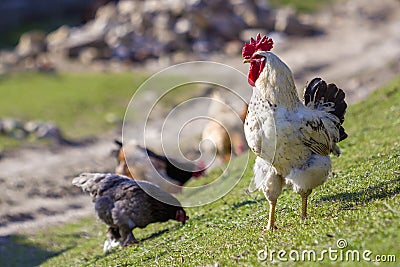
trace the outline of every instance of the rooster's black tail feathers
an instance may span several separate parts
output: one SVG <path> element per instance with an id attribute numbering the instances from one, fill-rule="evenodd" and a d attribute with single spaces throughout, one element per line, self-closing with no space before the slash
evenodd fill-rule
<path id="1" fill-rule="evenodd" d="M 338 126 L 339 127 L 340 139 L 339 141 L 346 139 L 347 135 L 342 125 L 344 121 L 344 116 L 346 111 L 347 105 L 345 101 L 345 94 L 343 90 L 339 88 L 334 84 L 328 84 L 320 78 L 314 78 L 307 86 L 304 93 L 304 103 L 305 105 L 318 110 L 319 105 L 327 103 L 333 103 L 334 105 L 332 109 L 328 112 L 334 115 L 339 119 L 340 123 Z"/>

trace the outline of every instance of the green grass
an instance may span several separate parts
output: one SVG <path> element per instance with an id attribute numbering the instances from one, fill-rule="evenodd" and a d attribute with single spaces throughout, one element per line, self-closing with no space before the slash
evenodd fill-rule
<path id="1" fill-rule="evenodd" d="M 122 122 L 128 104 L 135 92 L 146 79 L 149 74 L 137 73 L 67 73 L 53 74 L 23 73 L 6 76 L 0 76 L 0 120 L 6 118 L 13 118 L 25 122 L 30 120 L 47 121 L 52 121 L 60 128 L 67 138 L 78 138 L 98 135 L 116 126 L 117 122 Z M 196 85 L 188 84 L 176 88 L 161 98 L 160 108 L 168 109 L 198 92 Z M 146 87 L 143 93 L 149 89 L 158 92 L 171 88 L 188 78 L 175 76 L 163 77 L 166 75 L 157 77 L 151 81 L 152 88 Z M 0 134 L 0 150 L 20 145 L 21 141 Z M 24 142 L 36 141 L 28 139 Z"/>
<path id="2" fill-rule="evenodd" d="M 309 13 L 314 12 L 321 8 L 323 6 L 335 2 L 332 0 L 269 0 L 268 2 L 272 4 L 272 5 L 276 7 L 283 6 L 290 6 L 294 8 L 297 12 L 302 13 Z"/>
<path id="3" fill-rule="evenodd" d="M 151 225 L 144 229 L 135 229 L 134 234 L 141 241 L 139 245 L 116 251 L 106 255 L 102 251 L 106 226 L 93 217 L 30 235 L 15 237 L 16 245 L 24 249 L 16 249 L 12 259 L 1 256 L 0 265 L 17 265 L 25 260 L 45 266 L 201 266 L 218 263 L 222 266 L 262 266 L 271 264 L 269 260 L 261 262 L 256 258 L 259 250 L 289 251 L 311 249 L 319 253 L 330 248 L 343 252 L 350 250 L 372 250 L 372 258 L 379 254 L 396 255 L 397 264 L 400 260 L 400 252 L 398 248 L 400 241 L 400 176 L 394 172 L 400 170 L 400 78 L 371 95 L 367 100 L 349 107 L 347 112 L 345 127 L 350 137 L 340 144 L 344 155 L 333 161 L 334 177 L 310 195 L 309 218 L 304 222 L 300 222 L 300 196 L 286 189 L 278 199 L 277 212 L 277 232 L 263 232 L 267 222 L 268 203 L 260 192 L 250 195 L 245 192 L 252 176 L 252 157 L 243 178 L 231 192 L 220 200 L 206 206 L 186 209 L 190 218 L 185 226 L 172 222 Z M 329 261 L 327 254 L 324 262 L 295 262 L 283 263 L 276 260 L 274 265 L 325 266 L 367 266 L 366 262 Z M 337 248 L 336 243 L 338 239 L 345 239 L 349 245 L 343 250 Z M 234 164 L 246 164 L 245 158 L 236 158 Z M 17 254 L 18 251 L 30 250 L 34 253 Z M 395 263 L 383 263 L 378 266 L 396 266 Z"/>
<path id="4" fill-rule="evenodd" d="M 23 73 L 0 77 L 0 119 L 13 118 L 23 121 L 33 120 L 46 121 L 52 121 L 58 125 L 66 136 L 72 138 L 95 135 L 109 129 L 115 125 L 107 121 L 107 116 L 113 116 L 122 121 L 127 105 L 136 89 L 146 78 L 146 74 L 134 73 L 87 73 L 83 74 L 75 73 L 47 74 Z M 16 146 L 19 142 L 14 139 L 4 137 L 0 137 L 1 144 L 0 148 Z"/>

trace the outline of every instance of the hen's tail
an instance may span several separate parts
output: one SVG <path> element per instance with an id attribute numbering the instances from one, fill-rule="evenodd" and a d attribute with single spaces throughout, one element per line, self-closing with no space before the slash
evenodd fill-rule
<path id="1" fill-rule="evenodd" d="M 315 109 L 320 109 L 324 107 L 331 105 L 331 108 L 324 110 L 336 116 L 340 120 L 338 125 L 340 136 L 340 141 L 345 140 L 348 136 L 341 124 L 344 122 L 344 117 L 346 112 L 347 104 L 345 101 L 345 94 L 343 90 L 339 88 L 334 84 L 329 84 L 327 85 L 325 81 L 320 78 L 314 78 L 307 86 L 304 93 L 304 104 L 309 107 Z"/>
<path id="2" fill-rule="evenodd" d="M 109 173 L 82 173 L 79 177 L 75 177 L 72 182 L 72 184 L 78 187 L 81 187 L 84 192 L 88 192 L 93 199 L 94 200 L 99 196 L 103 195 L 106 191 L 119 186 L 123 183 L 128 183 L 135 184 L 137 183 L 129 178 L 129 177 L 121 175 Z"/>
<path id="3" fill-rule="evenodd" d="M 95 199 L 101 186 L 102 186 L 102 182 L 107 178 L 113 174 L 101 173 L 81 173 L 79 177 L 75 177 L 72 181 L 72 184 L 78 187 L 81 187 L 84 192 L 88 192 L 93 199 Z"/>

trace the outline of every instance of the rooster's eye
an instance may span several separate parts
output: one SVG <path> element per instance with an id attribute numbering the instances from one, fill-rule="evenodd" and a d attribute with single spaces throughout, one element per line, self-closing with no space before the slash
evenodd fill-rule
<path id="1" fill-rule="evenodd" d="M 258 61 L 264 61 L 265 59 L 265 57 L 261 55 L 255 55 L 255 57 L 254 55 L 252 59 Z"/>

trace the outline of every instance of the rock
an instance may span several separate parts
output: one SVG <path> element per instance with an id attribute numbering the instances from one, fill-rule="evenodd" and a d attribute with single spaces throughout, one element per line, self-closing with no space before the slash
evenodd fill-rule
<path id="1" fill-rule="evenodd" d="M 15 51 L 0 51 L 0 75 L 2 75 L 6 74 L 11 71 L 16 64 L 18 64 L 20 58 L 19 57 Z"/>
<path id="2" fill-rule="evenodd" d="M 186 0 L 168 0 L 166 1 L 172 15 L 176 17 L 177 16 L 179 16 L 184 13 L 187 6 Z"/>
<path id="3" fill-rule="evenodd" d="M 243 20 L 239 17 L 235 16 L 230 16 L 232 15 L 227 13 L 225 14 L 216 14 L 210 18 L 209 22 L 212 26 L 213 24 L 213 29 L 216 30 L 216 35 L 218 35 L 214 37 L 221 37 L 226 40 L 231 40 L 238 39 L 239 37 L 239 33 L 246 28 L 246 26 Z"/>
<path id="4" fill-rule="evenodd" d="M 165 52 L 169 50 L 173 47 L 172 43 L 175 42 L 176 37 L 176 33 L 175 33 L 170 29 L 173 29 L 173 24 L 172 20 L 168 14 L 164 13 L 159 13 L 161 14 L 156 15 L 154 19 L 154 24 L 153 31 L 150 33 L 153 38 L 156 38 L 160 45 L 161 51 L 159 52 Z"/>
<path id="5" fill-rule="evenodd" d="M 38 124 L 38 126 L 35 131 L 36 137 L 39 138 L 37 139 L 48 138 L 56 140 L 61 140 L 62 138 L 61 132 L 59 128 L 54 124 L 50 122 L 44 122 L 46 123 L 42 123 Z"/>
<path id="6" fill-rule="evenodd" d="M 5 120 L 1 121 L 1 133 L 2 133 L 10 137 L 12 137 L 18 139 L 23 139 L 27 136 L 27 132 L 24 130 L 23 125 L 20 121 L 13 119 L 3 119 Z"/>
<path id="7" fill-rule="evenodd" d="M 184 34 L 188 33 L 191 29 L 193 25 L 192 26 L 192 22 L 188 19 L 186 18 L 179 18 L 176 22 L 174 26 L 174 32 L 178 34 Z"/>
<path id="8" fill-rule="evenodd" d="M 112 51 L 112 57 L 120 61 L 126 61 L 130 59 L 131 57 L 131 52 L 129 47 L 123 44 L 121 44 L 116 46 L 115 46 Z"/>
<path id="9" fill-rule="evenodd" d="M 24 127 L 25 131 L 29 133 L 33 133 L 36 132 L 39 127 L 41 123 L 38 121 L 29 121 L 25 123 L 23 127 Z"/>
<path id="10" fill-rule="evenodd" d="M 241 51 L 243 46 L 243 42 L 239 41 L 231 41 L 226 43 L 223 50 L 225 54 L 233 56 L 236 56 L 241 54 Z"/>
<path id="11" fill-rule="evenodd" d="M 171 59 L 172 57 L 172 62 L 176 64 L 178 63 L 182 63 L 186 61 L 187 59 L 187 55 L 185 53 L 181 52 L 176 52 L 172 55 Z"/>
<path id="12" fill-rule="evenodd" d="M 28 32 L 21 35 L 18 45 L 16 47 L 16 51 L 18 55 L 18 56 L 23 57 L 35 56 L 42 52 L 46 51 L 46 35 L 44 32 L 40 31 L 30 31 L 32 32 Z"/>
<path id="13" fill-rule="evenodd" d="M 18 63 L 19 59 L 19 57 L 17 53 L 13 51 L 1 51 L 0 56 L 0 62 L 7 65 L 14 65 Z"/>
<path id="14" fill-rule="evenodd" d="M 99 51 L 105 51 L 106 54 L 110 49 L 105 40 L 104 32 L 99 31 L 98 29 L 94 29 L 92 27 L 88 27 L 82 29 L 72 30 L 68 39 L 60 47 L 68 57 L 78 57 L 80 54 L 82 49 L 89 47 L 97 48 Z M 100 52 L 98 54 L 102 53 L 104 52 Z"/>
<path id="15" fill-rule="evenodd" d="M 2 127 L 3 131 L 7 133 L 7 132 L 11 132 L 16 129 L 21 128 L 22 128 L 22 123 L 20 121 L 13 119 L 4 119 L 2 122 Z"/>
<path id="16" fill-rule="evenodd" d="M 125 62 L 132 61 L 140 62 L 151 59 L 161 62 L 167 62 L 170 58 L 182 61 L 181 55 L 190 55 L 194 58 L 200 58 L 204 59 L 212 53 L 217 52 L 224 52 L 232 55 L 240 51 L 238 42 L 248 39 L 250 35 L 245 31 L 259 29 L 265 32 L 277 31 L 292 35 L 308 35 L 313 33 L 314 29 L 297 18 L 295 12 L 289 9 L 283 9 L 276 12 L 263 0 L 122 0 L 109 2 L 97 10 L 93 19 L 80 27 L 71 28 L 64 26 L 47 36 L 46 41 L 43 46 L 41 35 L 27 35 L 23 37 L 17 50 L 19 55 L 36 55 L 44 52 L 47 47 L 52 56 L 62 54 L 64 59 L 77 58 L 84 64 L 92 64 L 96 61 L 114 58 Z M 51 69 L 51 61 L 43 60 L 40 64 L 31 58 L 19 63 L 26 68 Z M 7 64 L 2 62 L 3 68 L 7 68 Z"/>
<path id="17" fill-rule="evenodd" d="M 84 47 L 86 48 L 82 48 L 79 53 L 79 58 L 80 62 L 86 65 L 93 63 L 93 61 L 99 58 L 99 50 L 93 47 Z"/>
<path id="18" fill-rule="evenodd" d="M 123 1 L 119 1 L 117 5 L 117 10 L 118 14 L 123 15 L 128 15 L 135 13 L 135 10 L 137 10 L 139 3 L 134 1 L 128 0 L 121 0 Z"/>
<path id="19" fill-rule="evenodd" d="M 61 145 L 76 146 L 82 145 L 89 142 L 94 139 L 90 138 L 85 140 L 78 140 L 78 141 L 66 139 L 63 135 L 61 129 L 51 122 L 29 121 L 23 124 L 20 123 L 18 128 L 20 132 L 25 134 L 21 138 L 33 137 L 35 139 L 50 139 L 53 144 Z M 0 126 L 3 125 L 0 120 Z M 11 137 L 16 137 L 15 135 Z"/>
<path id="20" fill-rule="evenodd" d="M 56 143 L 61 144 L 65 142 L 65 140 L 60 129 L 53 123 L 52 122 L 48 122 L 30 121 L 25 124 L 25 130 L 34 136 L 35 138 L 40 139 L 44 139 L 44 138 L 53 140 Z"/>
<path id="21" fill-rule="evenodd" d="M 257 11 L 260 7 L 254 2 L 256 1 L 246 0 L 232 0 L 230 1 L 233 6 L 233 10 L 236 15 L 242 17 L 243 21 L 244 20 L 248 27 L 256 27 L 258 26 L 258 22 Z"/>
<path id="22" fill-rule="evenodd" d="M 60 49 L 67 40 L 70 34 L 70 27 L 64 25 L 59 28 L 55 31 L 48 34 L 46 38 L 47 46 L 49 50 L 50 51 L 55 52 L 59 52 Z"/>
<path id="23" fill-rule="evenodd" d="M 96 18 L 79 28 L 75 28 L 61 27 L 56 31 L 48 35 L 47 40 L 49 48 L 52 52 L 56 52 L 64 54 L 67 57 L 81 57 L 81 54 L 89 54 L 93 56 L 93 50 L 97 48 L 96 57 L 107 58 L 111 55 L 111 48 L 106 44 L 105 36 L 109 29 L 118 25 L 118 18 L 115 4 L 110 3 L 100 8 L 99 8 L 96 14 Z M 90 53 L 87 52 L 86 48 L 91 48 Z"/>
<path id="24" fill-rule="evenodd" d="M 255 28 L 253 29 L 246 29 L 242 31 L 241 31 L 240 35 L 240 39 L 247 42 L 249 41 L 250 37 L 254 37 L 255 36 L 259 33 L 261 34 L 261 36 L 270 34 L 265 29 L 259 28 Z"/>
<path id="25" fill-rule="evenodd" d="M 96 21 L 110 22 L 112 20 L 116 20 L 117 18 L 118 13 L 117 10 L 117 6 L 113 3 L 109 3 L 103 6 L 102 6 L 97 10 L 95 20 Z"/>
<path id="26" fill-rule="evenodd" d="M 52 72 L 56 71 L 56 67 L 54 61 L 53 61 L 51 56 L 47 53 L 42 53 L 37 56 L 36 61 L 35 66 L 36 64 L 36 69 L 42 72 Z"/>
<path id="27" fill-rule="evenodd" d="M 275 30 L 279 32 L 283 32 L 289 35 L 302 36 L 308 36 L 313 35 L 317 32 L 316 28 L 310 25 L 301 22 L 295 15 L 295 10 L 291 8 L 284 8 L 277 10 L 276 15 L 275 26 Z"/>
<path id="28" fill-rule="evenodd" d="M 192 47 L 193 51 L 197 54 L 206 54 L 210 53 L 213 49 L 213 44 L 211 41 L 204 37 L 205 38 L 200 37 L 193 43 Z"/>
<path id="29" fill-rule="evenodd" d="M 131 41 L 130 39 L 133 37 L 134 29 L 130 24 L 126 23 L 125 24 L 117 25 L 117 26 L 110 29 L 105 36 L 105 41 L 109 47 L 113 48 L 122 44 L 124 44 Z"/>

